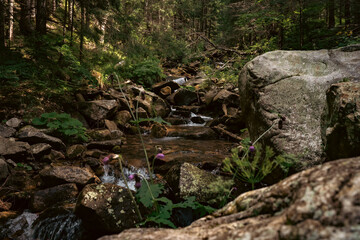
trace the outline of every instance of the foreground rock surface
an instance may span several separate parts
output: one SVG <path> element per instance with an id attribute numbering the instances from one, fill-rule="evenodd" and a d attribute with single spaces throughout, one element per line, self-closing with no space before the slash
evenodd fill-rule
<path id="1" fill-rule="evenodd" d="M 291 176 L 275 185 L 242 194 L 223 208 L 211 215 L 197 221 L 188 227 L 181 229 L 132 229 L 126 230 L 118 235 L 100 237 L 101 240 L 129 239 L 170 239 L 186 240 L 199 239 L 330 239 L 357 239 L 360 235 L 360 187 L 360 157 L 356 158 L 344 159 L 331 162 L 312 168 Z"/>
<path id="2" fill-rule="evenodd" d="M 239 86 L 241 101 L 241 107 L 247 122 L 251 137 L 255 139 L 268 129 L 275 122 L 274 128 L 263 138 L 278 151 L 294 154 L 303 160 L 307 167 L 321 162 L 322 145 L 320 126 L 321 115 L 325 106 L 325 97 L 326 91 L 333 83 L 360 78 L 360 45 L 333 50 L 307 51 L 275 51 L 264 54 L 247 63 L 240 73 Z M 286 117 L 282 124 L 277 124 L 278 115 Z"/>

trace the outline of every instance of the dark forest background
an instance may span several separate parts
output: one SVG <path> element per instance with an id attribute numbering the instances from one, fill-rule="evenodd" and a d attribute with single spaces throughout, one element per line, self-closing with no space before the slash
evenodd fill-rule
<path id="1" fill-rule="evenodd" d="M 92 84 L 99 85 L 111 80 L 111 74 L 115 72 L 123 79 L 130 79 L 146 86 L 160 80 L 169 69 L 179 69 L 178 74 L 189 74 L 189 66 L 197 66 L 196 71 L 202 71 L 211 77 L 235 82 L 239 71 L 244 64 L 256 56 L 265 52 L 279 49 L 296 50 L 330 49 L 360 42 L 360 0 L 170 0 L 89 0 L 0 0 L 0 67 L 1 101 L 6 104 L 29 107 L 32 103 L 73 91 L 84 85 Z M 24 97 L 21 102 L 13 101 L 6 103 L 8 94 L 15 94 L 13 90 Z M 25 99 L 32 93 L 36 93 L 37 99 Z"/>

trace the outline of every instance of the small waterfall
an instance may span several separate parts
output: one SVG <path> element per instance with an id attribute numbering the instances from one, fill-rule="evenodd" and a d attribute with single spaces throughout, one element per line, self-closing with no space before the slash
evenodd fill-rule
<path id="1" fill-rule="evenodd" d="M 190 118 L 187 124 L 184 124 L 184 126 L 205 126 L 207 122 L 213 120 L 213 118 L 206 116 L 200 115 L 194 114 L 196 113 L 191 112 Z M 199 117 L 203 119 L 204 121 L 204 123 L 195 123 L 191 121 L 191 117 L 192 118 L 195 117 Z"/>
<path id="2" fill-rule="evenodd" d="M 135 184 L 136 183 L 134 179 L 130 181 L 129 176 L 132 174 L 138 174 L 143 176 L 147 179 L 151 178 L 150 177 L 146 169 L 147 168 L 136 168 L 132 166 L 129 168 L 123 168 L 124 174 L 127 179 L 128 185 L 131 190 L 136 191 Z M 117 178 L 114 176 L 114 172 L 112 168 L 108 165 L 104 165 L 104 175 L 100 178 L 103 183 L 110 183 L 115 184 L 122 187 L 126 187 L 126 186 L 122 178 L 122 177 Z M 155 176 L 156 175 L 152 176 L 155 177 Z"/>
<path id="3" fill-rule="evenodd" d="M 104 171 L 104 175 L 101 177 L 101 181 L 104 183 L 115 183 L 116 179 L 116 177 L 114 175 L 113 169 L 111 169 L 109 165 L 104 165 L 103 167 Z"/>
<path id="4" fill-rule="evenodd" d="M 82 233 L 83 233 L 82 228 L 82 221 L 76 217 L 72 211 L 63 209 L 59 212 L 58 208 L 44 213 L 34 222 L 33 227 L 33 235 L 34 239 L 43 240 L 51 239 L 52 240 L 59 240 L 63 239 L 70 240 L 76 240 L 81 239 Z"/>

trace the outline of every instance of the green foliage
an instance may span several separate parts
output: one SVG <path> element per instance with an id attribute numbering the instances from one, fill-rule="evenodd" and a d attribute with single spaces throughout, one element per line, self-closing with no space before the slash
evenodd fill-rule
<path id="1" fill-rule="evenodd" d="M 60 113 L 53 112 L 49 113 L 46 113 L 42 114 L 40 118 L 34 118 L 32 121 L 33 124 L 37 126 L 44 126 L 52 130 L 53 130 L 66 138 L 74 137 L 82 141 L 88 141 L 88 138 L 85 132 L 87 130 L 86 129 L 80 121 L 71 117 L 70 115 L 65 113 Z"/>
<path id="2" fill-rule="evenodd" d="M 146 207 L 148 208 L 153 206 L 153 199 L 158 197 L 162 192 L 164 190 L 164 186 L 160 184 L 149 184 L 149 188 L 148 186 L 144 180 L 143 179 L 141 186 L 138 191 L 136 195 L 141 203 Z"/>
<path id="3" fill-rule="evenodd" d="M 253 190 L 255 184 L 260 182 L 269 174 L 280 164 L 287 165 L 281 162 L 285 159 L 284 157 L 276 156 L 275 161 L 273 158 L 275 154 L 273 150 L 267 145 L 263 151 L 261 144 L 255 144 L 255 150 L 256 148 L 255 154 L 252 153 L 248 154 L 247 150 L 241 158 L 239 156 L 239 148 L 233 148 L 231 158 L 226 158 L 223 163 L 224 163 L 224 171 L 232 173 L 235 177 L 242 181 L 247 182 L 251 184 Z M 248 149 L 247 145 L 245 149 Z"/>
<path id="4" fill-rule="evenodd" d="M 224 83 L 228 82 L 232 83 L 237 84 L 238 79 L 238 75 L 242 66 L 238 64 L 234 64 L 224 63 L 224 65 L 220 66 L 215 66 L 207 57 L 201 67 L 201 69 L 209 78 L 210 79 L 215 79 L 218 81 L 216 82 Z"/>
<path id="5" fill-rule="evenodd" d="M 6 61 L 2 64 L 0 64 L 0 83 L 4 84 L 5 85 L 16 85 L 20 79 L 29 79 L 33 76 L 35 68 L 34 67 L 31 63 L 31 62 L 21 59 L 13 59 L 15 60 L 9 59 L 11 60 Z"/>
<path id="6" fill-rule="evenodd" d="M 178 208 L 190 208 L 198 212 L 203 216 L 216 210 L 208 206 L 204 206 L 196 201 L 194 196 L 188 198 L 184 201 L 179 203 L 174 204 L 171 200 L 165 197 L 159 197 L 164 189 L 163 185 L 151 183 L 149 185 L 146 181 L 142 181 L 142 184 L 138 191 L 136 195 L 138 200 L 146 207 L 153 210 L 140 225 L 144 225 L 151 222 L 159 225 L 160 226 L 167 226 L 173 228 L 177 228 L 171 220 L 172 213 L 173 209 Z"/>
<path id="7" fill-rule="evenodd" d="M 161 32 L 154 32 L 151 37 L 151 39 L 154 44 L 150 49 L 154 49 L 155 55 L 164 61 L 174 63 L 174 64 L 178 63 L 182 63 L 187 57 L 190 53 L 189 49 L 186 46 L 187 44 L 185 40 L 180 38 L 176 38 L 176 33 L 172 31 L 168 31 L 164 33 L 165 32 L 159 31 Z"/>
<path id="8" fill-rule="evenodd" d="M 28 171 L 34 170 L 32 168 L 32 167 L 25 163 L 17 163 L 17 165 L 16 166 L 20 168 L 22 168 Z"/>
<path id="9" fill-rule="evenodd" d="M 127 60 L 124 66 L 120 67 L 120 73 L 119 71 L 120 76 L 124 79 L 131 79 L 137 83 L 142 85 L 147 88 L 151 87 L 154 83 L 161 80 L 164 76 L 162 72 L 162 68 L 161 68 L 159 60 L 152 58 L 148 58 L 141 60 Z"/>

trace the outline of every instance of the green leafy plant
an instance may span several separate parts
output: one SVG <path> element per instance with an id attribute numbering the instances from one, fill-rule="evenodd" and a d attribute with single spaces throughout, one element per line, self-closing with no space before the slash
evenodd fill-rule
<path id="1" fill-rule="evenodd" d="M 174 203 L 169 199 L 165 197 L 159 197 L 163 190 L 164 190 L 164 186 L 160 184 L 148 183 L 144 177 L 142 183 L 142 184 L 137 193 L 137 199 L 146 207 L 153 210 L 146 218 L 144 222 L 141 223 L 141 225 L 151 222 L 155 223 L 161 226 L 168 226 L 174 228 L 176 228 L 175 224 L 171 220 L 172 213 L 173 209 L 178 208 L 190 208 L 198 212 L 202 216 L 209 213 L 213 212 L 215 209 L 211 207 L 202 205 L 196 201 L 194 196 L 189 197 L 185 201 L 178 203 Z"/>
<path id="2" fill-rule="evenodd" d="M 133 80 L 137 83 L 142 85 L 147 88 L 151 87 L 154 83 L 164 77 L 160 63 L 158 59 L 154 58 L 147 58 L 142 60 L 134 59 L 126 59 L 124 66 L 120 67 L 121 72 L 120 73 L 123 79 L 129 79 Z"/>
<path id="3" fill-rule="evenodd" d="M 53 112 L 49 113 L 46 113 L 42 114 L 40 118 L 34 118 L 32 121 L 33 124 L 37 126 L 44 126 L 60 134 L 67 138 L 74 137 L 81 140 L 82 141 L 88 141 L 88 138 L 85 132 L 87 130 L 86 129 L 80 121 L 71 117 L 70 115 L 65 113 L 60 113 Z"/>
<path id="4" fill-rule="evenodd" d="M 273 161 L 274 151 L 268 146 L 263 150 L 260 144 L 257 144 L 255 147 L 256 151 L 254 156 L 251 156 L 251 154 L 247 154 L 240 158 L 239 157 L 239 148 L 233 148 L 231 158 L 226 158 L 223 163 L 224 163 L 224 171 L 232 173 L 237 178 L 242 181 L 250 183 L 253 190 L 256 183 L 258 183 L 262 180 L 276 168 L 280 159 Z"/>
<path id="5" fill-rule="evenodd" d="M 16 166 L 20 168 L 22 168 L 28 171 L 34 170 L 33 169 L 33 168 L 27 164 L 25 163 L 17 163 L 17 165 Z"/>
<path id="6" fill-rule="evenodd" d="M 233 178 L 237 178 L 242 181 L 250 183 L 253 189 L 255 188 L 255 184 L 261 181 L 277 167 L 280 166 L 285 173 L 287 175 L 291 167 L 296 163 L 295 159 L 297 159 L 292 155 L 280 155 L 276 156 L 272 148 L 267 146 L 263 149 L 261 144 L 256 143 L 277 124 L 284 122 L 286 118 L 278 114 L 279 118 L 275 120 L 271 126 L 264 132 L 252 143 L 249 138 L 245 138 L 241 143 L 242 147 L 245 149 L 241 158 L 239 156 L 239 148 L 233 148 L 231 158 L 227 158 L 223 161 L 224 165 L 224 171 L 229 172 L 233 174 Z"/>

